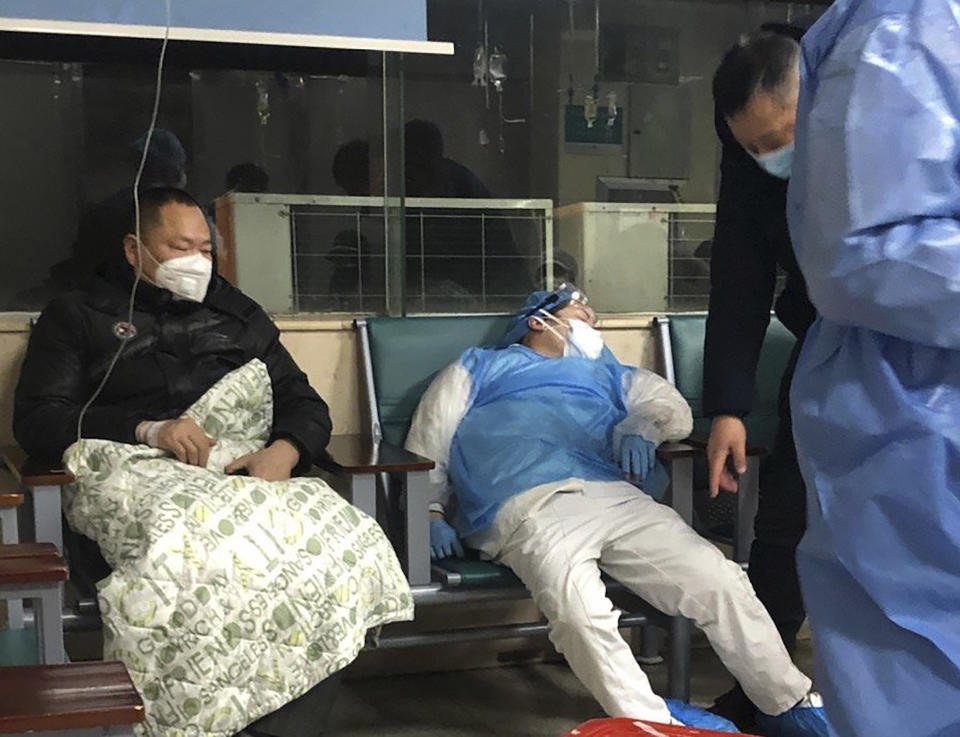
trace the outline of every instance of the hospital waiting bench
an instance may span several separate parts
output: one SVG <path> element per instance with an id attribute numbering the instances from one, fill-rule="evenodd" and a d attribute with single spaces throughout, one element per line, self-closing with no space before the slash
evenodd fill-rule
<path id="1" fill-rule="evenodd" d="M 143 703 L 132 683 L 126 668 L 119 662 L 90 662 L 55 665 L 0 667 L 0 735 L 18 735 L 36 737 L 133 737 L 135 724 L 143 721 L 145 716 Z"/>
<path id="2" fill-rule="evenodd" d="M 690 405 L 694 420 L 693 435 L 684 442 L 698 449 L 693 468 L 694 527 L 707 537 L 733 545 L 733 560 L 746 566 L 754 534 L 753 520 L 757 511 L 761 462 L 774 443 L 779 422 L 778 406 L 781 380 L 795 346 L 796 339 L 776 317 L 772 316 L 759 355 L 751 413 L 744 418 L 749 444 L 747 451 L 747 472 L 740 477 L 738 494 L 722 492 L 717 500 L 710 500 L 708 493 L 708 475 L 705 452 L 712 419 L 703 413 L 703 378 L 706 313 L 681 313 L 654 318 L 653 326 L 657 347 L 657 371 L 674 385 Z"/>
<path id="3" fill-rule="evenodd" d="M 507 568 L 475 559 L 450 559 L 431 564 L 429 553 L 429 472 L 435 464 L 401 448 L 414 410 L 433 376 L 469 347 L 490 344 L 504 332 L 509 316 L 470 315 L 426 318 L 370 318 L 356 323 L 370 426 L 369 433 L 331 437 L 325 469 L 338 478 L 341 489 L 356 506 L 381 521 L 396 548 L 418 607 L 527 599 L 529 595 L 519 580 Z M 64 551 L 64 537 L 61 525 L 60 486 L 74 480 L 63 468 L 26 457 L 19 448 L 3 448 L 3 459 L 33 503 L 33 539 L 52 542 Z M 670 631 L 668 692 L 671 697 L 688 699 L 691 623 L 683 617 L 666 617 L 613 581 L 608 581 L 608 591 L 617 601 L 626 600 L 630 605 L 620 618 L 622 628 L 662 626 Z M 400 634 L 391 626 L 371 642 L 377 647 L 386 648 L 546 635 L 548 628 L 543 620 L 527 623 L 445 629 L 423 633 Z M 693 447 L 681 444 L 667 444 L 658 453 L 671 472 L 672 505 L 689 524 L 692 520 Z M 98 575 L 89 576 L 88 565 L 74 566 L 87 555 L 91 545 L 68 544 L 73 572 L 82 594 L 76 607 L 63 612 L 66 629 L 88 629 L 100 626 L 93 586 Z"/>

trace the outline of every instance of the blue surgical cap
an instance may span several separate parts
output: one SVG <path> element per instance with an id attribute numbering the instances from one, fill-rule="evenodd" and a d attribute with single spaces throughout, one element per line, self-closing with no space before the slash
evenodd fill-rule
<path id="1" fill-rule="evenodd" d="M 539 290 L 533 291 L 526 299 L 519 311 L 515 314 L 507 331 L 497 346 L 503 348 L 521 341 L 529 331 L 528 319 L 541 310 L 553 312 L 568 304 L 573 298 L 573 293 L 564 285 L 554 291 Z"/>

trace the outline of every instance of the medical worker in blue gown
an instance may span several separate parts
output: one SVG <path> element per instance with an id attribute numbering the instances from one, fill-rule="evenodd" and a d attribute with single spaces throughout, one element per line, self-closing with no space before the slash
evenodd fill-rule
<path id="1" fill-rule="evenodd" d="M 835 736 L 955 737 L 960 734 L 960 121 L 960 3 L 955 0 L 837 0 L 803 39 L 801 91 L 789 209 L 794 246 L 820 318 L 808 333 L 791 392 L 796 440 L 808 490 L 808 531 L 798 555 L 803 590 L 820 655 L 818 674 Z"/>
<path id="2" fill-rule="evenodd" d="M 462 552 L 460 540 L 513 570 L 525 584 L 549 622 L 551 640 L 609 715 L 734 729 L 728 721 L 676 701 L 667 703 L 655 694 L 618 629 L 618 614 L 606 596 L 601 569 L 665 613 L 690 617 L 704 630 L 718 654 L 763 713 L 757 720 L 770 736 L 827 735 L 818 695 L 811 692 L 811 681 L 793 665 L 773 624 L 741 569 L 688 527 L 672 508 L 660 504 L 623 477 L 628 473 L 646 488 L 656 478 L 656 447 L 664 441 L 685 438 L 692 428 L 691 411 L 681 395 L 666 381 L 649 371 L 621 365 L 604 345 L 592 311 L 575 288 L 563 287 L 553 292 L 534 292 L 521 310 L 499 349 L 472 348 L 438 375 L 421 400 L 405 445 L 411 450 L 435 460 L 440 503 L 432 508 L 431 545 L 437 557 Z"/>

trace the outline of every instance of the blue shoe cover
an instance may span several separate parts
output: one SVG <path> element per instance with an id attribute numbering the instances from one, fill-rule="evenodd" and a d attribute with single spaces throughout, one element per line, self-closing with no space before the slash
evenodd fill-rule
<path id="1" fill-rule="evenodd" d="M 672 717 L 686 726 L 728 733 L 739 733 L 738 728 L 729 720 L 700 708 L 676 699 L 665 699 L 666 703 Z"/>
<path id="2" fill-rule="evenodd" d="M 828 737 L 829 733 L 823 707 L 799 705 L 779 715 L 773 716 L 758 711 L 755 718 L 756 727 L 764 737 Z"/>

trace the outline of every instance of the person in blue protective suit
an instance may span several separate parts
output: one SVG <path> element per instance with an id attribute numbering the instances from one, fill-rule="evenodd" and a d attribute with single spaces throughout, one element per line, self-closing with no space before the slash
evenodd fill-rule
<path id="1" fill-rule="evenodd" d="M 405 447 L 436 462 L 437 505 L 431 507 L 431 544 L 436 557 L 462 553 L 463 544 L 511 568 L 525 584 L 549 622 L 551 640 L 608 714 L 737 731 L 725 719 L 678 702 L 666 702 L 656 695 L 618 631 L 618 614 L 607 597 L 600 573 L 605 571 L 666 614 L 690 617 L 703 629 L 721 658 L 762 712 L 757 721 L 769 736 L 827 735 L 820 705 L 809 679 L 793 665 L 774 625 L 742 570 L 694 532 L 675 511 L 644 493 L 656 470 L 655 453 L 660 442 L 687 437 L 692 425 L 691 411 L 681 395 L 665 380 L 646 370 L 622 365 L 605 346 L 594 315 L 579 290 L 565 286 L 553 292 L 536 292 L 527 300 L 498 348 L 472 348 L 434 378 L 414 416 Z"/>
<path id="2" fill-rule="evenodd" d="M 792 388 L 794 428 L 801 467 L 808 486 L 808 531 L 797 552 L 801 581 L 820 656 L 817 664 L 833 733 L 844 737 L 894 735 L 951 737 L 960 733 L 960 319 L 960 3 L 955 0 L 837 0 L 803 39 L 796 150 L 787 211 L 797 256 L 819 316 L 806 338 Z"/>

